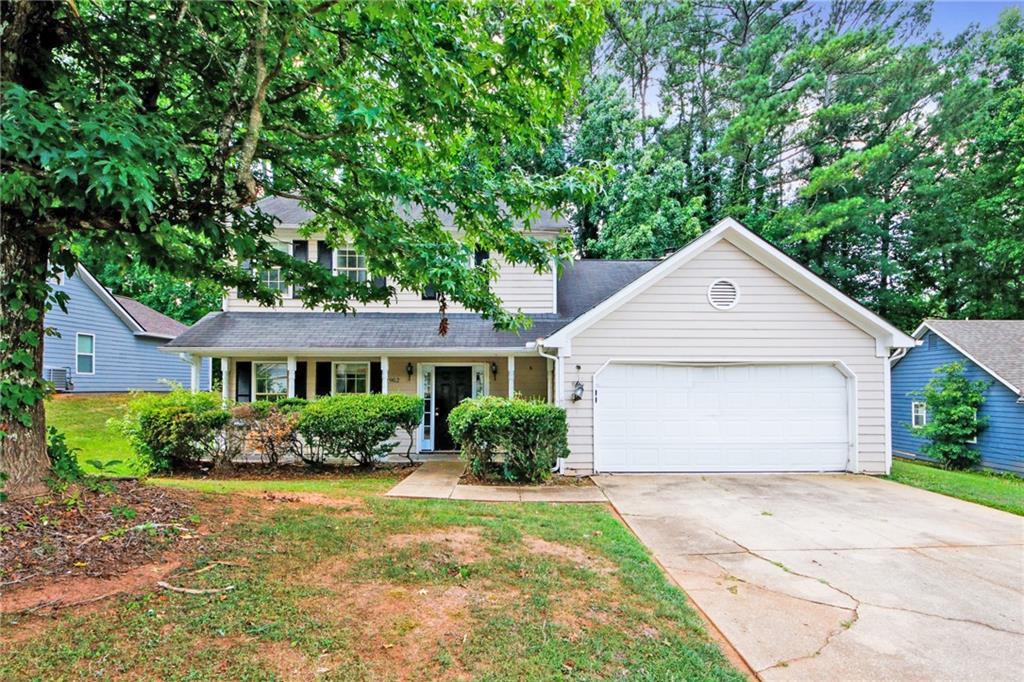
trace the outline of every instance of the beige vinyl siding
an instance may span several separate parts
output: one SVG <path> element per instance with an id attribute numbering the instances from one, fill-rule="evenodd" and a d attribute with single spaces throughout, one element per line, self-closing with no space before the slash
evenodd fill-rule
<path id="1" fill-rule="evenodd" d="M 525 313 L 555 313 L 555 298 L 553 276 L 550 271 L 538 273 L 528 266 L 507 264 L 499 255 L 494 255 L 498 264 L 499 275 L 492 288 L 509 310 L 520 310 Z M 388 305 L 381 303 L 357 305 L 356 309 L 368 312 L 422 313 L 437 312 L 438 305 L 436 300 L 423 300 L 420 293 L 403 290 L 397 292 Z M 236 290 L 230 290 L 226 298 L 226 309 L 230 311 L 248 311 L 267 310 L 254 301 L 247 301 L 238 297 Z M 304 308 L 300 299 L 285 297 L 275 309 L 286 311 L 321 310 L 321 308 Z M 298 236 L 297 230 L 279 229 L 275 232 L 275 238 L 286 243 L 305 238 Z M 308 259 L 313 262 L 317 262 L 317 239 L 311 237 L 308 241 Z M 455 302 L 448 304 L 448 313 L 466 312 L 466 308 Z"/>
<path id="2" fill-rule="evenodd" d="M 694 359 L 711 361 L 749 358 L 843 361 L 856 376 L 858 469 L 870 473 L 886 472 L 884 358 L 875 357 L 875 338 L 839 316 L 724 239 L 577 335 L 572 341 L 572 355 L 565 361 L 565 395 L 569 395 L 577 378 L 586 386 L 583 400 L 567 404 L 571 455 L 565 464 L 569 473 L 591 473 L 593 465 L 593 374 L 610 359 Z M 740 289 L 739 303 L 730 310 L 713 309 L 706 298 L 709 285 L 718 278 L 731 279 Z"/>
<path id="3" fill-rule="evenodd" d="M 542 357 L 537 356 L 533 357 L 516 357 L 515 391 L 518 396 L 528 399 L 539 399 L 546 400 L 548 393 L 548 379 L 547 366 L 548 360 Z"/>

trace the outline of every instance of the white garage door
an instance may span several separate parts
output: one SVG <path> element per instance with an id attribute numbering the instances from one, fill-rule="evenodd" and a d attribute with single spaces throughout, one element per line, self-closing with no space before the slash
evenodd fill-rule
<path id="1" fill-rule="evenodd" d="M 597 375 L 595 414 L 595 469 L 599 472 L 713 472 L 846 471 L 849 452 L 849 420 L 847 379 L 835 366 L 806 364 L 783 365 L 763 364 L 714 366 L 693 366 L 666 364 L 611 364 Z"/>

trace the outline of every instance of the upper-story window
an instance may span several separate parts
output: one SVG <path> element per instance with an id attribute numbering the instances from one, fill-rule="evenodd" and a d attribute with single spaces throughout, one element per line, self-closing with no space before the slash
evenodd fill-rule
<path id="1" fill-rule="evenodd" d="M 290 288 L 288 284 L 284 279 L 280 267 L 274 267 L 263 270 L 258 270 L 257 275 L 261 283 L 269 288 L 280 292 L 286 297 L 290 295 Z M 276 242 L 272 246 L 279 251 L 292 255 L 292 243 Z"/>
<path id="2" fill-rule="evenodd" d="M 333 272 L 335 276 L 343 276 L 354 282 L 366 282 L 368 278 L 366 266 L 365 257 L 352 248 L 339 248 L 334 250 L 334 259 Z"/>

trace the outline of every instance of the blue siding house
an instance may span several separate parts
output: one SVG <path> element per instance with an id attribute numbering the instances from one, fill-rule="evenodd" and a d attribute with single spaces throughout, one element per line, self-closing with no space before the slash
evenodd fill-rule
<path id="1" fill-rule="evenodd" d="M 161 347 L 188 327 L 130 298 L 113 295 L 82 266 L 78 266 L 74 275 L 62 277 L 54 288 L 68 294 L 67 313 L 56 307 L 45 315 L 45 325 L 58 331 L 60 336 L 47 336 L 44 341 L 44 377 L 54 383 L 58 392 L 84 392 L 169 391 L 169 381 L 189 386 L 192 366 L 176 354 L 159 351 Z M 210 365 L 208 359 L 200 369 L 200 387 L 210 388 Z"/>
<path id="2" fill-rule="evenodd" d="M 964 363 L 966 376 L 971 380 L 984 380 L 990 383 L 978 415 L 988 418 L 988 424 L 971 446 L 981 452 L 981 466 L 987 469 L 1024 475 L 1024 320 L 925 320 L 914 334 L 921 344 L 894 358 L 891 375 L 891 424 L 894 455 L 910 458 L 922 458 L 923 440 L 913 435 L 910 424 L 920 424 L 928 418 L 923 402 L 910 394 L 922 389 L 940 366 L 956 361 Z"/>

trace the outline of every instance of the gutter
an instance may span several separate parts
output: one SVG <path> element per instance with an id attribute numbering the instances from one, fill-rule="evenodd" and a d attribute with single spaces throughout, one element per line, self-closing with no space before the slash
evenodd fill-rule
<path id="1" fill-rule="evenodd" d="M 560 405 L 562 401 L 561 397 L 562 389 L 561 381 L 559 379 L 560 373 L 558 370 L 561 365 L 561 359 L 556 355 L 552 355 L 544 352 L 543 337 L 532 344 L 540 356 L 555 362 L 555 399 L 556 405 Z M 560 475 L 564 475 L 565 463 L 565 458 L 559 456 L 555 465 L 552 469 L 552 473 L 556 472 Z M 531 343 L 526 345 L 530 347 Z"/>

